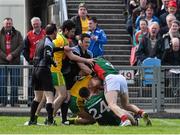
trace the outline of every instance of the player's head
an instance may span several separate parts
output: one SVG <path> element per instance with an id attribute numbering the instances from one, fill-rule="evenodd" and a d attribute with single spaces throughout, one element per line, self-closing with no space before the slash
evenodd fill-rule
<path id="1" fill-rule="evenodd" d="M 89 89 L 93 92 L 95 93 L 100 89 L 102 88 L 102 84 L 103 84 L 102 80 L 100 79 L 96 76 L 94 76 L 94 78 L 93 76 L 89 82 L 88 86 L 88 90 Z"/>
<path id="2" fill-rule="evenodd" d="M 90 96 L 90 92 L 88 88 L 86 87 L 82 87 L 79 91 L 80 98 L 81 97 L 86 99 Z"/>
<path id="3" fill-rule="evenodd" d="M 47 25 L 45 29 L 46 33 L 46 35 L 48 35 L 52 37 L 52 39 L 55 39 L 56 38 L 57 30 L 56 24 L 52 23 L 51 23 Z"/>
<path id="4" fill-rule="evenodd" d="M 66 37 L 70 38 L 74 36 L 75 29 L 75 25 L 73 21 L 71 20 L 67 20 L 63 22 L 62 27 L 63 28 L 61 28 L 63 32 Z"/>
<path id="5" fill-rule="evenodd" d="M 81 47 L 83 51 L 86 51 L 88 48 L 90 44 L 90 35 L 86 34 L 88 33 L 85 33 L 81 34 L 81 35 L 80 39 L 82 43 L 83 44 L 80 44 Z"/>

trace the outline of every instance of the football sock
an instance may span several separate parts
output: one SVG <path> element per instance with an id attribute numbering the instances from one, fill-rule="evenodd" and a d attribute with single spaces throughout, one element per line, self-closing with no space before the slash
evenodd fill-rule
<path id="1" fill-rule="evenodd" d="M 142 116 L 144 112 L 145 111 L 140 109 L 137 114 L 141 116 L 142 118 Z"/>
<path id="2" fill-rule="evenodd" d="M 34 121 L 35 119 L 35 114 L 39 104 L 39 102 L 33 100 L 32 104 L 31 105 L 30 117 L 30 121 Z"/>
<path id="3" fill-rule="evenodd" d="M 48 116 L 48 121 L 52 123 L 53 121 L 53 110 L 52 103 L 47 103 L 46 106 L 46 108 Z"/>
<path id="4" fill-rule="evenodd" d="M 121 117 L 121 121 L 123 122 L 127 120 L 128 119 L 127 115 L 123 114 Z"/>
<path id="5" fill-rule="evenodd" d="M 66 121 L 67 121 L 67 117 L 68 109 L 68 103 L 63 103 L 61 106 L 62 119 L 62 123 Z"/>

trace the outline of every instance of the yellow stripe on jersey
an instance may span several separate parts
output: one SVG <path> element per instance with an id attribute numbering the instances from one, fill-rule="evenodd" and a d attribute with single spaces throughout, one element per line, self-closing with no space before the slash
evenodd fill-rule
<path id="1" fill-rule="evenodd" d="M 87 87 L 89 82 L 92 77 L 93 76 L 89 75 L 84 78 L 84 79 L 76 81 L 76 82 L 73 86 L 70 91 L 71 95 L 77 97 L 77 98 L 81 98 L 79 95 L 79 90 L 83 87 Z"/>
<path id="2" fill-rule="evenodd" d="M 62 64 L 62 60 L 64 57 L 64 51 L 59 51 L 54 53 L 54 57 L 53 58 L 55 62 L 56 60 L 57 67 L 51 66 L 51 72 L 61 72 Z M 69 44 L 68 40 L 64 37 L 62 33 L 58 32 L 57 35 L 56 39 L 54 40 L 53 41 L 55 45 L 55 47 L 63 47 L 67 45 L 69 45 Z"/>

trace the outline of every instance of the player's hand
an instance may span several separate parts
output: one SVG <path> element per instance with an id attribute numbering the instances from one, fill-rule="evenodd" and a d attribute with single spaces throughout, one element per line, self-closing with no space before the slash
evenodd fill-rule
<path id="1" fill-rule="evenodd" d="M 72 51 L 71 47 L 67 46 L 64 46 L 64 50 L 67 51 Z"/>
<path id="2" fill-rule="evenodd" d="M 95 60 L 93 59 L 85 59 L 87 60 L 86 63 L 91 65 L 92 67 L 94 64 Z"/>
<path id="3" fill-rule="evenodd" d="M 94 35 L 92 35 L 91 38 L 92 40 L 97 41 L 98 39 L 98 37 Z"/>

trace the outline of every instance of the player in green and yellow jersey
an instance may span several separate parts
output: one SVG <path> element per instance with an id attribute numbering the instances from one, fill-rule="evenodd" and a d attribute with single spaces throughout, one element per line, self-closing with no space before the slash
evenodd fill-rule
<path id="1" fill-rule="evenodd" d="M 56 39 L 53 41 L 56 47 L 64 48 L 64 51 L 62 52 L 59 51 L 54 53 L 54 61 L 56 61 L 57 67 L 51 67 L 51 70 L 53 78 L 53 83 L 56 90 L 56 97 L 54 100 L 54 115 L 56 115 L 56 113 L 60 106 L 64 108 L 65 109 L 61 111 L 65 113 L 63 114 L 62 115 L 62 122 L 63 124 L 66 120 L 67 122 L 66 114 L 67 116 L 67 109 L 68 107 L 65 102 L 63 106 L 61 106 L 62 102 L 68 97 L 66 89 L 65 81 L 63 75 L 61 71 L 62 67 L 62 60 L 66 57 L 67 57 L 72 60 L 85 63 L 92 64 L 93 59 L 86 59 L 73 54 L 70 48 L 69 47 L 69 43 L 67 38 L 70 38 L 74 36 L 75 27 L 74 23 L 70 20 L 65 20 L 67 21 L 64 21 L 62 26 L 62 30 L 61 34 L 60 31 L 57 35 Z"/>
<path id="2" fill-rule="evenodd" d="M 81 118 L 79 119 L 75 119 L 73 122 L 73 124 L 91 124 L 95 122 L 95 121 L 88 113 L 84 111 L 84 99 L 79 96 L 79 90 L 83 87 L 87 87 L 92 77 L 93 76 L 89 75 L 87 76 L 86 76 L 78 80 L 73 86 L 70 91 L 71 95 L 69 107 L 72 112 L 73 113 L 77 115 L 77 116 Z"/>
<path id="3" fill-rule="evenodd" d="M 56 98 L 54 100 L 54 111 L 53 113 L 55 117 L 57 111 L 61 105 L 66 105 L 66 104 L 62 102 L 66 99 L 67 95 L 66 87 L 65 82 L 63 75 L 61 71 L 62 65 L 62 61 L 65 56 L 65 55 L 64 51 L 58 51 L 60 52 L 55 52 L 54 55 L 54 61 L 56 61 L 57 67 L 55 67 L 51 66 L 52 77 L 53 79 L 53 84 L 56 91 Z M 68 41 L 66 37 L 64 36 L 62 32 L 58 32 L 57 35 L 56 39 L 53 41 L 56 47 L 61 47 L 61 48 L 65 46 L 68 46 Z M 63 124 L 66 120 L 67 122 L 66 117 L 62 117 L 62 122 Z"/>
<path id="4" fill-rule="evenodd" d="M 56 90 L 56 97 L 54 100 L 54 111 L 53 113 L 55 117 L 57 111 L 63 102 L 67 97 L 67 94 L 65 82 L 63 75 L 61 71 L 62 67 L 62 59 L 63 61 L 64 57 L 67 57 L 72 60 L 80 62 L 85 63 L 92 65 L 93 63 L 93 59 L 88 59 L 82 58 L 78 56 L 73 54 L 70 47 L 69 48 L 69 43 L 67 38 L 72 38 L 70 37 L 74 36 L 75 27 L 74 23 L 70 20 L 66 20 L 65 22 L 64 20 L 61 30 L 63 31 L 58 33 L 56 39 L 52 42 L 54 42 L 56 48 L 63 48 L 63 51 L 59 51 L 54 53 L 54 57 L 53 58 L 56 63 L 57 67 L 51 67 L 51 70 L 53 79 L 53 83 Z M 62 115 L 62 123 L 63 123 L 68 119 L 66 118 L 68 106 L 65 103 L 63 109 L 65 110 L 61 111 L 65 113 L 63 114 Z M 40 112 L 40 109 L 39 110 Z"/>

